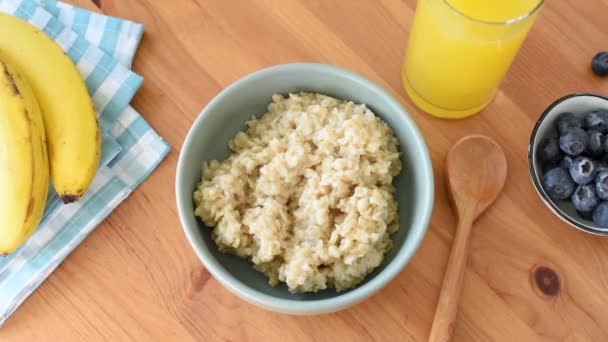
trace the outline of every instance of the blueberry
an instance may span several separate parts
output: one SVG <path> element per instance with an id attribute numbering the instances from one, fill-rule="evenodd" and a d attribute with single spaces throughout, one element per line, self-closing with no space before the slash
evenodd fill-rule
<path id="1" fill-rule="evenodd" d="M 596 193 L 599 197 L 600 198 L 604 200 L 608 200 L 608 170 L 604 171 L 602 171 L 597 174 L 595 181 L 596 189 Z"/>
<path id="2" fill-rule="evenodd" d="M 560 147 L 565 153 L 570 155 L 577 156 L 581 154 L 585 150 L 588 143 L 588 138 L 587 134 L 583 129 L 579 128 L 570 128 L 565 134 L 561 135 L 559 141 Z"/>
<path id="3" fill-rule="evenodd" d="M 603 51 L 605 52 L 600 52 L 594 56 L 593 60 L 592 61 L 592 69 L 595 74 L 602 77 L 607 76 L 608 76 L 608 51 Z"/>
<path id="4" fill-rule="evenodd" d="M 595 157 L 600 157 L 604 153 L 605 143 L 605 136 L 601 133 L 597 131 L 593 130 L 587 131 L 588 137 L 588 143 L 587 148 L 585 152 L 590 156 Z"/>
<path id="5" fill-rule="evenodd" d="M 582 128 L 582 120 L 574 114 L 570 112 L 565 112 L 560 114 L 557 120 L 557 124 L 558 130 L 560 134 L 564 134 L 571 128 Z"/>
<path id="6" fill-rule="evenodd" d="M 539 149 L 538 154 L 541 162 L 545 164 L 556 163 L 561 159 L 561 153 L 558 140 L 557 138 L 549 138 L 542 141 L 539 145 Z"/>
<path id="7" fill-rule="evenodd" d="M 571 157 L 573 156 L 565 155 L 560 162 L 559 166 L 569 172 L 570 167 L 575 158 Z"/>
<path id="8" fill-rule="evenodd" d="M 605 134 L 608 130 L 608 112 L 600 110 L 596 110 L 587 114 L 584 119 L 584 128 L 588 130 L 595 130 Z"/>
<path id="9" fill-rule="evenodd" d="M 548 193 L 549 197 L 555 200 L 562 200 L 570 197 L 574 190 L 574 183 L 571 178 L 569 174 L 563 169 L 559 167 L 552 169 L 546 173 L 543 178 L 542 183 L 544 190 Z"/>
<path id="10" fill-rule="evenodd" d="M 572 196 L 572 203 L 576 210 L 580 212 L 591 212 L 599 204 L 600 200 L 595 191 L 595 187 L 592 183 L 587 185 L 582 185 L 577 187 Z"/>
<path id="11" fill-rule="evenodd" d="M 603 200 L 596 208 L 593 213 L 593 214 L 592 218 L 594 223 L 603 228 L 608 228 L 608 202 L 604 201 Z"/>
<path id="12" fill-rule="evenodd" d="M 571 176 L 575 183 L 581 185 L 585 185 L 592 181 L 595 177 L 597 170 L 594 161 L 588 158 L 584 157 L 578 157 L 573 161 L 569 170 Z"/>

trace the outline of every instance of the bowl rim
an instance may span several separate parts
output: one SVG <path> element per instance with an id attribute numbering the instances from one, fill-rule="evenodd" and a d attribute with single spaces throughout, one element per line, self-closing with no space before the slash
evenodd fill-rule
<path id="1" fill-rule="evenodd" d="M 410 260 L 421 244 L 429 225 L 434 203 L 434 175 L 428 149 L 422 134 L 408 113 L 388 92 L 372 81 L 351 71 L 331 65 L 315 63 L 290 63 L 268 67 L 249 74 L 226 87 L 207 104 L 195 120 L 185 139 L 179 156 L 175 181 L 176 201 L 181 225 L 191 246 L 205 267 L 222 285 L 242 299 L 272 311 L 290 314 L 316 314 L 333 312 L 353 305 L 367 298 L 384 287 L 398 275 Z M 198 246 L 196 242 L 197 238 L 186 222 L 186 215 L 193 215 L 187 212 L 180 198 L 191 198 L 191 194 L 183 194 L 180 177 L 183 172 L 185 155 L 190 155 L 195 132 L 199 130 L 205 116 L 235 91 L 243 86 L 274 73 L 297 70 L 314 71 L 342 78 L 362 87 L 368 88 L 401 117 L 400 122 L 412 137 L 413 150 L 420 154 L 420 163 L 417 167 L 422 178 L 419 182 L 421 186 L 417 198 L 422 209 L 417 214 L 418 218 L 410 225 L 411 230 L 396 254 L 383 270 L 367 282 L 349 291 L 330 298 L 303 301 L 298 299 L 279 298 L 259 291 L 234 278 L 213 256 L 205 246 Z"/>
<path id="2" fill-rule="evenodd" d="M 561 219 L 573 227 L 584 232 L 596 235 L 604 236 L 608 236 L 608 230 L 599 230 L 577 221 L 566 213 L 553 202 L 543 188 L 540 179 L 536 176 L 535 167 L 536 163 L 533 154 L 534 146 L 538 138 L 538 131 L 546 118 L 553 109 L 561 103 L 576 97 L 596 97 L 608 101 L 608 97 L 599 94 L 582 92 L 583 93 L 575 93 L 564 96 L 555 101 L 545 109 L 545 110 L 536 122 L 530 137 L 528 148 L 528 168 L 532 182 L 536 191 L 546 206 Z"/>

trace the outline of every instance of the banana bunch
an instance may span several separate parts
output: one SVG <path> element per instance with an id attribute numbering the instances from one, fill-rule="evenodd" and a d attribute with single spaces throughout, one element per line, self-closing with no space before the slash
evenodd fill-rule
<path id="1" fill-rule="evenodd" d="M 84 193 L 94 178 L 99 163 L 101 151 L 101 138 L 95 110 L 83 80 L 76 67 L 60 47 L 43 32 L 28 23 L 10 15 L 0 14 L 0 190 L 0 255 L 7 255 L 20 247 L 36 229 L 42 217 L 47 199 L 50 175 L 57 193 L 65 204 L 77 201 Z"/>

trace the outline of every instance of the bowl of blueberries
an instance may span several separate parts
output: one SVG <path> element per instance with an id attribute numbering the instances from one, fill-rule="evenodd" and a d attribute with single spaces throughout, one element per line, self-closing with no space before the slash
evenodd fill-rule
<path id="1" fill-rule="evenodd" d="M 528 153 L 530 171 L 533 183 L 543 202 L 557 215 L 563 220 L 576 228 L 593 234 L 608 235 L 608 97 L 594 94 L 573 94 L 561 98 L 548 107 L 536 124 L 532 133 Z"/>

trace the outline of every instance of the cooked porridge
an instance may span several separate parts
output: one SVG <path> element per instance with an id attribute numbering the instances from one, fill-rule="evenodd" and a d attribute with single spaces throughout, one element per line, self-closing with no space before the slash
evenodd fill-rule
<path id="1" fill-rule="evenodd" d="M 389 126 L 364 105 L 313 93 L 300 93 L 287 96 L 275 94 L 266 114 L 248 121 L 246 130 L 237 134 L 229 143 L 232 153 L 226 161 L 205 161 L 202 170 L 202 179 L 194 193 L 196 213 L 208 227 L 213 227 L 212 236 L 220 251 L 232 253 L 252 261 L 256 269 L 268 276 L 271 286 L 284 281 L 292 292 L 312 292 L 332 287 L 341 292 L 358 284 L 382 262 L 384 255 L 392 246 L 390 235 L 398 230 L 397 203 L 393 196 L 392 180 L 401 170 L 397 140 Z"/>

